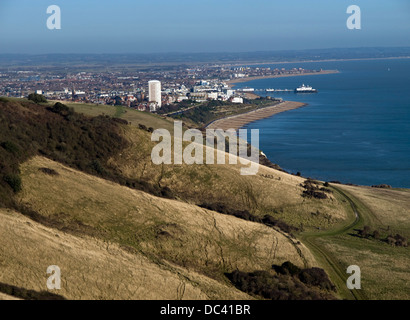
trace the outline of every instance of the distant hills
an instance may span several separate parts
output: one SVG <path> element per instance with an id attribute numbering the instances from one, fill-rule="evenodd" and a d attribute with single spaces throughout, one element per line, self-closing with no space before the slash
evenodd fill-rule
<path id="1" fill-rule="evenodd" d="M 178 52 L 139 54 L 134 53 L 124 54 L 42 54 L 37 55 L 23 54 L 0 54 L 0 67 L 12 66 L 71 65 L 130 65 L 175 64 L 212 63 L 240 63 L 271 62 L 314 61 L 340 59 L 359 59 L 405 57 L 410 57 L 410 47 L 364 47 L 362 48 L 340 48 L 297 50 L 265 51 L 249 52 L 192 53 L 176 53 Z"/>

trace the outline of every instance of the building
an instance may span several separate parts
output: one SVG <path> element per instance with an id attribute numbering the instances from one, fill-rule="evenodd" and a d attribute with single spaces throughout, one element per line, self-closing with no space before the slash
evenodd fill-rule
<path id="1" fill-rule="evenodd" d="M 236 103 L 243 104 L 243 98 L 241 97 L 232 97 L 231 100 L 232 103 Z"/>
<path id="2" fill-rule="evenodd" d="M 149 100 L 150 104 L 155 104 L 159 109 L 161 106 L 161 82 L 157 80 L 153 80 L 148 82 L 149 92 Z"/>

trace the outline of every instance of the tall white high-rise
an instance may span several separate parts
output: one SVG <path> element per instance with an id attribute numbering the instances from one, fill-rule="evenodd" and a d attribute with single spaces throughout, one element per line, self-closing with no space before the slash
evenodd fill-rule
<path id="1" fill-rule="evenodd" d="M 149 102 L 152 103 L 156 103 L 157 107 L 160 108 L 161 106 L 161 82 L 157 80 L 153 80 L 148 82 L 149 90 Z"/>

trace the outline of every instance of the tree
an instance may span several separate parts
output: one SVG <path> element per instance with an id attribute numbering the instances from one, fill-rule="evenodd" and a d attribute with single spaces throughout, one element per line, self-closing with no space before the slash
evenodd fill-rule
<path id="1" fill-rule="evenodd" d="M 30 95 L 29 93 L 28 100 L 30 100 L 36 103 L 47 103 L 47 99 L 42 95 L 35 93 L 31 93 Z"/>
<path id="2" fill-rule="evenodd" d="M 72 114 L 73 112 L 70 108 L 63 104 L 59 102 L 58 102 L 54 104 L 54 105 L 50 110 L 55 113 L 57 113 L 61 115 L 66 116 Z"/>
<path id="3" fill-rule="evenodd" d="M 370 234 L 371 230 L 369 226 L 365 225 L 363 229 L 361 234 L 362 236 L 367 238 Z"/>

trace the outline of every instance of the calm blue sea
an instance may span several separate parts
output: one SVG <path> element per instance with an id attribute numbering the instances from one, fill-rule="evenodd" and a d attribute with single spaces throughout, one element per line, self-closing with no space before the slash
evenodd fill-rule
<path id="1" fill-rule="evenodd" d="M 286 64 L 268 65 L 272 67 L 285 68 L 301 67 L 308 69 L 337 69 L 341 73 L 335 74 L 257 80 L 238 84 L 235 88 L 250 87 L 257 89 L 273 88 L 278 89 L 293 89 L 304 83 L 310 85 L 319 90 L 317 94 L 271 93 L 268 94 L 288 100 L 306 102 L 309 106 L 283 113 L 248 124 L 245 128 L 252 129 L 260 129 L 260 147 L 272 162 L 279 164 L 284 169 L 294 173 L 300 171 L 303 176 L 326 180 L 338 180 L 345 183 L 351 183 L 364 185 L 387 184 L 397 187 L 410 187 L 410 59 L 378 60 Z M 267 95 L 263 91 L 259 95 Z"/>

